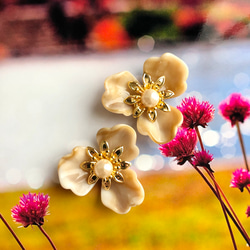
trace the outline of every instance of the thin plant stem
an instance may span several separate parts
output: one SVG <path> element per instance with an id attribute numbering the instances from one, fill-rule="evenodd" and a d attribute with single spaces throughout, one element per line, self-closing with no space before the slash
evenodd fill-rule
<path id="1" fill-rule="evenodd" d="M 203 152 L 205 150 L 204 147 L 201 137 L 199 130 L 197 126 L 195 126 L 196 133 L 198 137 L 199 142 L 202 150 Z"/>
<path id="2" fill-rule="evenodd" d="M 234 248 L 236 250 L 237 248 L 235 240 L 232 229 L 230 223 L 228 219 L 227 213 L 226 211 L 224 202 L 222 201 L 220 193 L 217 182 L 214 177 L 213 173 L 211 173 L 207 168 L 205 169 L 212 180 L 213 180 L 216 191 L 218 196 L 217 196 L 222 208 L 224 216 L 226 220 L 226 221 L 230 234 Z"/>
<path id="3" fill-rule="evenodd" d="M 248 165 L 246 153 L 244 145 L 243 139 L 240 128 L 239 121 L 235 121 L 237 122 L 235 123 L 237 128 L 238 135 L 240 143 L 243 156 L 246 168 L 249 173 L 249 167 Z"/>
<path id="4" fill-rule="evenodd" d="M 223 191 L 217 182 L 218 186 L 218 189 L 219 187 L 220 193 L 221 193 L 229 208 L 232 213 L 238 224 L 241 228 L 245 235 L 249 246 L 250 246 L 250 239 L 248 235 L 240 221 L 238 217 L 234 211 L 230 203 L 225 195 Z"/>
<path id="5" fill-rule="evenodd" d="M 241 224 L 239 226 L 238 220 L 237 222 L 235 218 L 232 214 L 232 213 L 224 203 L 225 207 L 225 208 L 228 214 L 235 225 L 248 245 L 250 245 L 250 241 L 248 236 L 243 227 Z M 202 172 L 200 169 L 192 165 L 192 162 L 191 164 L 194 168 L 200 175 L 207 184 L 216 197 L 218 198 L 218 195 L 215 189 L 207 178 Z"/>
<path id="6" fill-rule="evenodd" d="M 250 190 L 248 186 L 246 185 L 245 187 L 247 190 L 250 195 Z"/>
<path id="7" fill-rule="evenodd" d="M 11 233 L 21 248 L 21 249 L 25 250 L 25 249 L 21 242 L 13 230 L 8 223 L 4 218 L 0 212 L 0 217 L 3 222 L 8 229 Z"/>
<path id="8" fill-rule="evenodd" d="M 42 227 L 43 226 L 38 225 L 38 227 L 42 233 L 43 233 L 50 243 L 53 249 L 56 250 L 56 248 L 53 242 L 49 236 Z"/>
<path id="9" fill-rule="evenodd" d="M 218 199 L 221 205 L 226 222 L 228 227 L 231 239 L 235 250 L 237 249 L 237 248 L 234 235 L 229 221 L 228 218 L 227 213 L 225 209 L 225 205 L 223 201 L 222 200 L 219 189 L 218 190 L 218 185 L 215 179 L 213 174 L 206 168 L 205 169 L 212 180 L 214 184 L 216 190 L 217 196 Z M 204 148 L 204 147 L 202 139 L 197 125 L 195 128 L 197 136 L 198 136 L 198 140 L 199 140 L 202 151 L 206 150 Z"/>

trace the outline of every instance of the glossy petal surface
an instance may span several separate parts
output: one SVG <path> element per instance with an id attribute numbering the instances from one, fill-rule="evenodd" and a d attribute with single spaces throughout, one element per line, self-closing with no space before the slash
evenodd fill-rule
<path id="1" fill-rule="evenodd" d="M 152 123 L 153 122 L 149 121 L 147 117 L 143 115 L 143 116 L 139 117 L 137 121 L 137 128 L 139 132 L 140 133 L 144 135 L 148 135 L 152 140 L 158 144 L 162 144 L 166 143 L 170 141 L 175 137 L 177 129 L 181 124 L 183 120 L 183 118 L 181 112 L 177 109 L 173 107 L 171 107 L 171 111 L 169 112 L 164 112 L 160 110 L 157 113 L 157 117 L 156 121 Z"/>
<path id="2" fill-rule="evenodd" d="M 146 60 L 143 67 L 144 72 L 150 74 L 152 78 L 153 81 L 155 81 L 160 77 L 165 76 L 165 81 L 163 89 L 164 88 L 172 91 L 175 93 L 174 97 L 178 96 L 185 92 L 185 91 L 187 87 L 186 80 L 188 76 L 188 69 L 186 65 L 181 59 L 170 53 L 166 53 L 159 57 L 152 57 Z"/>
<path id="3" fill-rule="evenodd" d="M 88 181 L 89 172 L 85 171 L 80 168 L 81 163 L 85 161 L 89 161 L 90 159 L 89 155 L 87 153 L 87 148 L 85 147 L 77 147 L 73 149 L 72 153 L 63 157 L 60 161 L 58 167 L 58 173 L 60 182 L 63 188 L 67 189 L 71 189 L 76 195 L 83 196 L 87 194 L 93 187 L 96 184 L 88 184 L 87 179 Z"/>
<path id="4" fill-rule="evenodd" d="M 139 149 L 136 145 L 136 134 L 135 132 L 130 126 L 122 124 L 120 124 L 110 128 L 103 128 L 98 131 L 97 136 L 97 141 L 99 145 L 101 141 L 108 141 L 109 145 L 111 151 L 121 146 L 123 146 L 123 152 L 121 155 L 120 159 L 123 160 L 130 161 L 137 157 L 139 153 Z"/>
<path id="5" fill-rule="evenodd" d="M 123 115 L 127 116 L 131 115 L 133 111 L 132 107 L 124 103 L 124 101 L 129 95 L 130 97 L 130 90 L 127 84 L 131 81 L 138 82 L 136 78 L 129 72 L 125 71 L 119 73 L 112 75 L 106 79 L 104 84 L 105 88 L 105 91 L 102 97 L 102 101 L 103 105 L 108 111 L 120 114 L 125 114 Z"/>
<path id="6" fill-rule="evenodd" d="M 111 187 L 109 191 L 107 191 L 102 188 L 101 193 L 101 198 L 104 205 L 117 213 L 122 214 L 129 212 L 131 208 L 131 207 L 136 206 L 142 203 L 144 199 L 144 191 L 142 186 L 138 180 L 136 174 L 133 170 L 129 169 L 122 171 L 123 176 L 124 178 L 124 182 L 122 183 L 112 182 Z"/>

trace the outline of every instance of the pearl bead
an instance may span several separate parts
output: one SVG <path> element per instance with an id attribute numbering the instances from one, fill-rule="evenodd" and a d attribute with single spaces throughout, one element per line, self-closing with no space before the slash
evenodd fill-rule
<path id="1" fill-rule="evenodd" d="M 158 104 L 159 100 L 159 95 L 155 90 L 151 89 L 146 89 L 142 95 L 141 101 L 144 106 L 148 108 L 152 108 L 156 106 Z"/>
<path id="2" fill-rule="evenodd" d="M 111 175 L 111 174 L 113 170 L 113 166 L 111 162 L 105 159 L 102 159 L 98 161 L 95 165 L 94 170 L 97 177 L 101 178 L 105 178 Z"/>

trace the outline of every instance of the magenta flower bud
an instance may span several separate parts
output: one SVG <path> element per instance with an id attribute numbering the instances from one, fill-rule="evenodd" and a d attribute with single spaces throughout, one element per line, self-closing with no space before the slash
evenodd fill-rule
<path id="1" fill-rule="evenodd" d="M 196 167 L 203 167 L 207 168 L 210 172 L 214 172 L 211 168 L 209 163 L 213 160 L 213 155 L 209 153 L 210 152 L 205 150 L 203 151 L 195 151 L 194 153 L 194 157 L 192 159 L 192 165 Z"/>
<path id="2" fill-rule="evenodd" d="M 248 206 L 246 212 L 247 217 L 249 217 L 250 215 L 250 206 Z"/>
<path id="3" fill-rule="evenodd" d="M 194 149 L 197 143 L 197 136 L 195 130 L 191 129 L 181 128 L 179 128 L 176 135 L 174 139 L 168 143 L 161 145 L 159 149 L 161 150 L 162 154 L 166 156 L 167 157 L 175 157 L 179 165 L 183 165 L 186 161 L 191 159 L 193 156 Z"/>
<path id="4" fill-rule="evenodd" d="M 201 126 L 205 128 L 209 122 L 213 120 L 215 110 L 213 106 L 213 105 L 206 101 L 199 102 L 195 97 L 191 97 L 183 99 L 181 105 L 177 106 L 177 108 L 181 111 L 183 116 L 183 120 L 182 127 L 188 128 L 192 128 L 191 129 L 196 127 Z"/>
<path id="5" fill-rule="evenodd" d="M 250 115 L 250 104 L 249 100 L 245 98 L 239 93 L 232 93 L 230 96 L 219 104 L 219 113 L 227 120 L 231 122 L 231 126 L 233 127 L 236 123 L 237 121 L 243 123 Z"/>
<path id="6" fill-rule="evenodd" d="M 23 227 L 27 227 L 30 225 L 36 225 L 40 226 L 44 224 L 44 218 L 48 213 L 49 200 L 49 196 L 48 195 L 40 194 L 34 194 L 30 193 L 20 198 L 19 204 L 18 204 L 11 209 L 11 215 L 14 221 L 23 225 Z"/>
<path id="7" fill-rule="evenodd" d="M 249 172 L 245 169 L 240 168 L 242 169 L 237 169 L 237 170 L 233 172 L 233 176 L 231 181 L 230 183 L 230 187 L 235 188 L 239 188 L 242 193 L 244 188 L 250 184 L 250 172 Z"/>

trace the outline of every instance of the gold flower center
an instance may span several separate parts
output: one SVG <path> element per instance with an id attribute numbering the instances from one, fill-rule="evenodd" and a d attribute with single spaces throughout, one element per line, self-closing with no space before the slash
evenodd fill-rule
<path id="1" fill-rule="evenodd" d="M 162 76 L 157 79 L 156 82 L 152 81 L 151 76 L 145 72 L 143 75 L 143 85 L 136 81 L 132 81 L 128 82 L 128 88 L 134 92 L 125 99 L 123 103 L 134 106 L 133 113 L 132 113 L 134 118 L 138 118 L 140 116 L 146 111 L 148 117 L 151 122 L 155 122 L 157 115 L 157 109 L 158 109 L 164 112 L 167 112 L 171 110 L 170 107 L 164 100 L 170 98 L 175 94 L 172 90 L 161 89 L 165 83 L 165 76 Z"/>
<path id="2" fill-rule="evenodd" d="M 120 159 L 119 157 L 123 154 L 123 146 L 117 147 L 111 153 L 109 150 L 109 145 L 107 141 L 102 141 L 100 144 L 100 153 L 95 149 L 91 147 L 87 147 L 87 153 L 91 158 L 89 161 L 85 161 L 80 164 L 80 168 L 85 171 L 89 172 L 88 180 L 88 184 L 95 184 L 100 178 L 102 181 L 102 186 L 105 190 L 109 190 L 111 186 L 111 179 L 119 183 L 123 183 L 124 181 L 123 175 L 121 172 L 129 167 L 130 167 L 131 163 Z"/>
<path id="3" fill-rule="evenodd" d="M 102 159 L 100 160 L 95 164 L 94 169 L 96 176 L 100 178 L 106 178 L 110 176 L 112 174 L 113 170 L 113 166 L 111 162 L 109 160 L 105 159 Z"/>
<path id="4" fill-rule="evenodd" d="M 150 89 L 146 89 L 143 93 L 141 98 L 141 102 L 145 107 L 150 108 L 154 108 L 158 103 L 160 99 L 159 95 L 156 90 Z"/>

